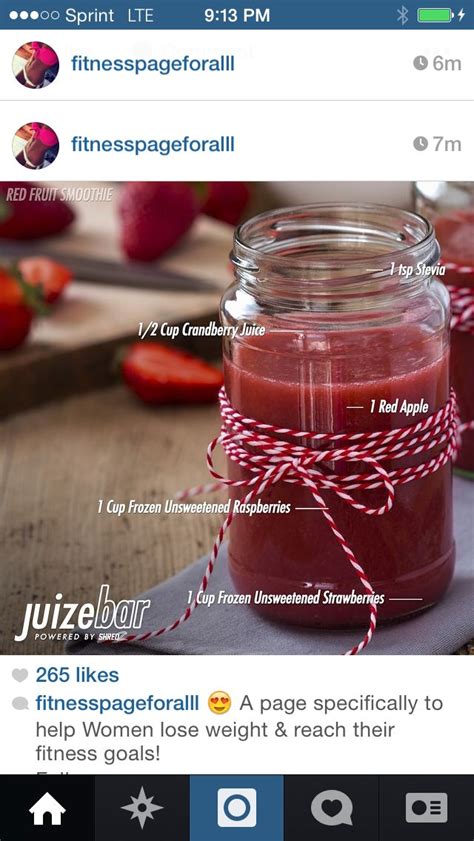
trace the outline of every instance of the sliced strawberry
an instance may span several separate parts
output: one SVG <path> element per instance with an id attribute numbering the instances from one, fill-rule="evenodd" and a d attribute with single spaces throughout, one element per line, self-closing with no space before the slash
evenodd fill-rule
<path id="1" fill-rule="evenodd" d="M 64 290 L 70 282 L 72 278 L 72 272 L 65 266 L 49 258 L 39 256 L 37 257 L 29 257 L 21 259 L 18 264 L 22 274 L 27 283 L 41 288 L 44 299 L 48 304 L 55 302 L 62 294 Z"/>
<path id="2" fill-rule="evenodd" d="M 121 364 L 123 378 L 132 391 L 146 403 L 155 404 L 205 403 L 215 401 L 223 380 L 222 372 L 202 360 L 187 353 L 155 342 L 139 342 L 130 346 L 127 350 Z"/>

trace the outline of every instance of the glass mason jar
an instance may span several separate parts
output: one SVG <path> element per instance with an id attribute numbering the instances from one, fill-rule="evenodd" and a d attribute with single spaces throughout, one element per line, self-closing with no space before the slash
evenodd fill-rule
<path id="1" fill-rule="evenodd" d="M 474 298 L 474 182 L 447 182 L 417 182 L 415 186 L 415 198 L 417 210 L 427 216 L 434 224 L 441 251 L 441 261 L 446 264 L 445 284 L 455 289 L 469 288 L 469 294 Z M 474 332 L 470 329 L 460 329 L 455 326 L 451 338 L 451 379 L 457 394 L 461 420 L 467 422 L 474 419 Z M 455 464 L 456 471 L 468 478 L 474 479 L 474 430 L 463 432 L 462 445 Z"/>
<path id="2" fill-rule="evenodd" d="M 420 216 L 393 207 L 331 204 L 304 206 L 264 213 L 245 223 L 236 231 L 232 256 L 236 279 L 222 299 L 221 323 L 236 328 L 236 337 L 223 339 L 226 392 L 234 408 L 245 416 L 282 427 L 332 433 L 388 430 L 413 424 L 446 404 L 449 394 L 449 296 L 442 282 L 415 272 L 407 279 L 405 267 L 437 265 L 439 250 L 431 224 Z M 229 570 L 237 590 L 258 604 L 263 594 L 306 594 L 320 591 L 320 604 L 260 604 L 256 609 L 273 619 L 317 627 L 352 627 L 367 623 L 367 604 L 326 604 L 325 599 L 364 591 L 321 512 L 307 488 L 279 481 L 260 496 L 262 502 L 290 504 L 290 512 L 237 516 L 230 527 Z M 392 620 L 424 609 L 440 600 L 453 575 L 452 466 L 448 464 L 427 477 L 397 486 L 393 509 L 382 516 L 369 516 L 349 506 L 332 491 L 322 493 L 340 532 L 346 537 L 383 603 L 378 605 L 380 620 Z M 369 505 L 379 505 L 384 490 L 353 491 Z M 384 464 L 388 470 L 420 464 L 421 455 Z M 343 462 L 329 462 L 330 472 L 351 475 L 355 467 Z M 229 460 L 228 475 L 234 479 L 250 478 L 245 469 Z M 425 410 L 408 417 L 401 411 L 404 400 L 423 405 Z M 265 335 L 242 336 L 244 324 L 265 326 Z M 246 490 L 230 488 L 231 499 L 242 499 Z"/>

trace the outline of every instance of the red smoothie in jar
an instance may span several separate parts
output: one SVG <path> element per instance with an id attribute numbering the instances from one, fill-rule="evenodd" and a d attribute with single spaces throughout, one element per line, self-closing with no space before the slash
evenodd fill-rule
<path id="1" fill-rule="evenodd" d="M 474 297 L 474 211 L 465 210 L 439 217 L 435 221 L 436 234 L 441 248 L 441 260 L 448 265 L 444 279 L 446 284 L 456 287 L 471 287 Z M 461 421 L 466 422 L 474 420 L 474 333 L 454 328 L 451 334 L 451 379 L 457 395 Z M 456 469 L 474 479 L 474 430 L 467 430 L 463 435 L 461 448 L 456 461 Z M 451 263 L 456 264 L 456 268 L 449 267 Z"/>
<path id="2" fill-rule="evenodd" d="M 409 425 L 426 418 L 446 403 L 449 395 L 448 355 L 444 343 L 410 320 L 393 330 L 388 327 L 325 331 L 320 319 L 300 313 L 291 325 L 289 316 L 274 320 L 264 336 L 235 341 L 231 358 L 225 358 L 225 382 L 230 401 L 240 413 L 260 421 L 301 430 L 338 433 L 381 431 Z M 290 514 L 237 515 L 230 529 L 229 555 L 231 576 L 239 592 L 252 595 L 256 609 L 270 617 L 292 623 L 321 627 L 350 627 L 367 623 L 368 604 L 325 604 L 325 593 L 343 595 L 364 592 L 356 575 L 320 510 L 298 510 L 317 505 L 308 489 L 280 482 L 260 495 L 263 503 L 291 503 Z M 447 465 L 423 479 L 396 486 L 394 508 L 383 516 L 369 516 L 350 507 L 329 490 L 321 491 L 338 527 L 351 546 L 376 592 L 385 598 L 378 606 L 380 621 L 388 621 L 426 608 L 440 600 L 453 574 L 454 550 L 452 537 L 451 464 Z M 258 594 L 305 594 L 322 590 L 319 605 L 258 605 Z M 376 508 L 386 496 L 383 488 L 370 491 L 353 491 L 355 498 Z M 426 411 L 408 416 L 400 411 L 403 401 L 427 404 Z M 329 472 L 362 473 L 365 467 L 341 463 L 329 466 Z M 421 456 L 384 464 L 387 470 L 419 464 Z M 235 479 L 248 478 L 242 468 L 229 462 L 229 476 Z M 381 400 L 393 404 L 398 399 L 397 412 L 380 412 Z M 246 492 L 232 488 L 230 497 L 242 499 Z"/>

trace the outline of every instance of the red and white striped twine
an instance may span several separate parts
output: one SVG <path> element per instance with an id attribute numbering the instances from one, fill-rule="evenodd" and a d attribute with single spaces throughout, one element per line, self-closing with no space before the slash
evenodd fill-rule
<path id="1" fill-rule="evenodd" d="M 447 288 L 450 294 L 451 308 L 452 313 L 451 322 L 451 329 L 469 333 L 474 336 L 474 286 L 458 287 L 447 283 Z M 474 266 L 463 265 L 453 262 L 442 262 L 446 269 L 467 277 L 466 278 L 474 283 Z M 468 431 L 474 431 L 474 419 L 460 424 L 459 429 L 459 436 Z"/>
<path id="2" fill-rule="evenodd" d="M 456 287 L 448 284 L 448 289 L 450 293 L 452 315 L 451 320 L 451 328 L 457 330 L 474 334 L 474 288 L 470 287 Z"/>
<path id="3" fill-rule="evenodd" d="M 451 328 L 457 330 L 474 334 L 474 285 L 462 287 L 446 284 L 450 294 L 452 314 L 451 323 Z M 447 270 L 456 272 L 458 274 L 466 277 L 467 282 L 471 281 L 474 284 L 474 266 L 463 265 L 453 262 L 446 261 L 442 263 Z"/>
<path id="4" fill-rule="evenodd" d="M 249 503 L 269 488 L 281 482 L 296 484 L 309 490 L 367 594 L 375 597 L 375 592 L 364 570 L 344 536 L 339 530 L 322 494 L 323 491 L 332 491 L 347 504 L 366 515 L 384 515 L 394 504 L 396 485 L 420 479 L 437 471 L 456 455 L 459 443 L 459 421 L 454 391 L 444 406 L 430 416 L 414 425 L 382 432 L 339 434 L 309 432 L 280 427 L 244 417 L 232 407 L 223 387 L 219 395 L 222 423 L 220 433 L 210 444 L 207 451 L 207 464 L 214 483 L 195 487 L 179 493 L 177 498 L 182 500 L 228 487 L 247 489 L 243 503 Z M 112 641 L 116 643 L 144 641 L 175 630 L 190 618 L 197 606 L 199 593 L 206 591 L 224 538 L 236 514 L 231 510 L 219 529 L 201 585 L 192 602 L 173 623 L 157 630 L 139 634 L 130 634 Z M 219 444 L 229 459 L 246 471 L 248 478 L 233 480 L 222 476 L 214 466 L 214 451 Z M 372 468 L 365 472 L 341 476 L 327 472 L 324 468 L 327 462 L 362 463 Z M 385 499 L 379 507 L 371 507 L 355 500 L 350 492 L 354 490 L 368 491 L 384 487 Z M 371 601 L 369 626 L 363 639 L 345 654 L 356 655 L 369 644 L 377 625 L 377 605 Z M 426 453 L 427 459 L 416 466 L 387 470 L 383 464 Z M 429 457 L 433 449 L 439 452 Z"/>

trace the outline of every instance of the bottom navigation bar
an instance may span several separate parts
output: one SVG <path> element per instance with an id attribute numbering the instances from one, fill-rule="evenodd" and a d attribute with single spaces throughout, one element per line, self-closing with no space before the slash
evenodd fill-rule
<path id="1" fill-rule="evenodd" d="M 128 841 L 152 839 L 163 841 L 274 841 L 336 841 L 348 838 L 367 841 L 426 841 L 474 841 L 474 776 L 353 776 L 343 775 L 287 776 L 223 775 L 217 773 L 209 776 L 174 776 L 142 775 L 127 776 L 25 775 L 0 777 L 0 841 L 55 839 L 73 841 Z"/>

